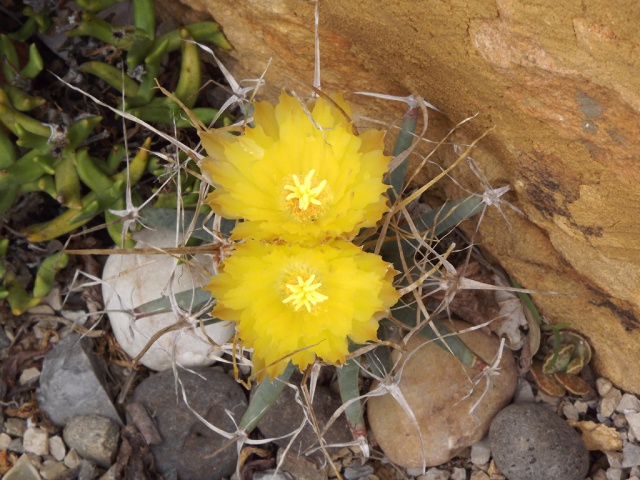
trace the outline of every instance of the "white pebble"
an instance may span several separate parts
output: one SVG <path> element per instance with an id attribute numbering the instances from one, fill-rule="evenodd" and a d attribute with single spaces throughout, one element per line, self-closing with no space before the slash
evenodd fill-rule
<path id="1" fill-rule="evenodd" d="M 575 406 L 571 404 L 568 404 L 564 405 L 562 410 L 565 417 L 570 420 L 577 421 L 579 420 L 579 413 Z"/>
<path id="2" fill-rule="evenodd" d="M 473 464 L 477 466 L 481 466 L 487 464 L 489 461 L 491 453 L 488 438 L 483 438 L 485 439 L 479 441 L 472 445 L 471 450 L 471 460 Z"/>
<path id="3" fill-rule="evenodd" d="M 640 465 L 640 446 L 634 444 L 630 442 L 625 445 L 624 444 L 623 453 L 622 468 L 628 468 Z"/>
<path id="4" fill-rule="evenodd" d="M 11 441 L 12 440 L 10 436 L 5 433 L 0 433 L 0 450 L 7 450 L 9 445 Z"/>
<path id="5" fill-rule="evenodd" d="M 599 406 L 598 411 L 603 417 L 610 417 L 614 413 L 617 406 L 621 399 L 622 395 L 619 389 L 612 388 L 606 395 L 602 400 Z"/>
<path id="6" fill-rule="evenodd" d="M 636 439 L 640 438 L 640 413 L 629 413 L 624 415 L 629 425 L 629 431 Z"/>
<path id="7" fill-rule="evenodd" d="M 64 464 L 70 469 L 72 469 L 77 468 L 80 463 L 81 459 L 80 457 L 74 449 L 71 449 L 64 459 Z"/>
<path id="8" fill-rule="evenodd" d="M 580 415 L 581 414 L 586 414 L 588 410 L 588 406 L 587 403 L 581 400 L 577 400 L 574 404 L 574 406 Z"/>
<path id="9" fill-rule="evenodd" d="M 606 480 L 621 480 L 623 479 L 623 475 L 624 473 L 622 469 L 611 468 L 607 470 L 606 475 Z"/>
<path id="10" fill-rule="evenodd" d="M 519 378 L 517 388 L 514 397 L 514 403 L 531 403 L 535 401 L 535 397 L 532 388 L 531 384 L 523 378 Z"/>
<path id="11" fill-rule="evenodd" d="M 61 437 L 56 435 L 49 439 L 49 450 L 51 455 L 58 461 L 63 461 L 66 455 L 66 448 L 64 442 Z"/>
<path id="12" fill-rule="evenodd" d="M 611 389 L 612 387 L 612 383 L 608 379 L 604 378 L 601 377 L 596 380 L 596 388 L 599 395 L 599 396 L 603 397 L 607 395 Z"/>
<path id="13" fill-rule="evenodd" d="M 23 370 L 19 379 L 19 385 L 25 385 L 30 382 L 36 379 L 40 376 L 40 372 L 38 368 L 33 367 Z"/>
<path id="14" fill-rule="evenodd" d="M 619 413 L 629 413 L 640 412 L 640 400 L 632 394 L 625 393 L 622 397 L 615 410 Z"/>
<path id="15" fill-rule="evenodd" d="M 37 455 L 46 455 L 49 453 L 48 438 L 48 433 L 45 431 L 37 427 L 31 427 L 26 430 L 24 434 L 23 443 L 25 451 L 33 453 Z"/>

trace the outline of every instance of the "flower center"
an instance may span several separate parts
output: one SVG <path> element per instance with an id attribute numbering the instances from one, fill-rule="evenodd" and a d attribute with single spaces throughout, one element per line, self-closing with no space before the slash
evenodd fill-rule
<path id="1" fill-rule="evenodd" d="M 282 301 L 286 304 L 290 302 L 296 311 L 300 310 L 303 306 L 311 313 L 311 307 L 328 299 L 329 297 L 320 293 L 317 290 L 323 285 L 319 282 L 315 282 L 315 274 L 311 274 L 306 280 L 300 274 L 296 278 L 297 283 L 289 283 L 285 285 L 290 294 L 290 295 Z"/>
<path id="2" fill-rule="evenodd" d="M 292 216 L 298 220 L 315 220 L 325 209 L 327 200 L 331 199 L 328 191 L 326 179 L 319 182 L 314 180 L 315 169 L 311 169 L 302 182 L 297 174 L 293 174 L 285 180 L 284 190 L 286 194 L 285 201 L 287 209 Z"/>

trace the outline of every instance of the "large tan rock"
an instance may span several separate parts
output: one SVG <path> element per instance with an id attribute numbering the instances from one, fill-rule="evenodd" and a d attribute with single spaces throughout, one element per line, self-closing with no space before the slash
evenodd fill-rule
<path id="1" fill-rule="evenodd" d="M 369 398 L 367 414 L 372 433 L 387 457 L 397 465 L 407 468 L 418 468 L 424 466 L 437 466 L 448 461 L 462 449 L 479 441 L 487 434 L 491 422 L 495 415 L 510 402 L 517 385 L 517 373 L 513 355 L 507 350 L 502 357 L 496 374 L 490 378 L 490 382 L 476 370 L 462 365 L 456 357 L 434 343 L 427 343 L 424 337 L 416 335 L 407 343 L 408 354 L 403 356 L 396 372 L 402 372 L 398 387 L 416 419 L 415 423 L 390 393 Z M 476 330 L 460 334 L 461 340 L 490 365 L 497 355 L 500 342 L 496 336 Z M 457 332 L 472 326 L 464 322 L 454 322 Z M 379 385 L 376 381 L 372 386 L 372 390 L 377 389 Z M 418 434 L 418 426 L 422 439 Z"/>
<path id="2" fill-rule="evenodd" d="M 473 113 L 481 113 L 453 139 L 462 144 L 495 126 L 472 155 L 493 186 L 511 185 L 514 191 L 506 198 L 526 213 L 524 218 L 505 208 L 511 229 L 494 208 L 489 210 L 475 239 L 523 285 L 535 290 L 563 292 L 564 296 L 536 296 L 536 304 L 551 322 L 566 322 L 587 337 L 595 349 L 595 367 L 621 387 L 640 394 L 640 369 L 627 368 L 640 357 L 640 230 L 637 209 L 640 204 L 640 85 L 637 26 L 640 21 L 640 7 L 634 2 L 579 1 L 522 3 L 512 0 L 495 0 L 431 2 L 361 0 L 357 2 L 321 0 L 320 9 L 323 89 L 422 95 L 447 115 L 433 120 L 444 130 Z M 296 0 L 183 0 L 200 14 L 186 13 L 175 3 L 169 5 L 174 19 L 214 16 L 236 49 L 224 58 L 239 79 L 259 76 L 271 56 L 274 59 L 267 75 L 269 86 L 262 94 L 272 98 L 283 85 L 304 93 L 313 73 L 313 3 Z M 361 112 L 387 121 L 398 116 L 398 106 L 352 95 Z M 459 184 L 472 191 L 483 191 L 480 181 L 465 167 L 454 172 Z M 465 193 L 451 182 L 440 187 L 440 198 L 455 198 Z M 454 154 L 450 144 L 437 155 L 448 162 Z M 438 129 L 427 134 L 428 138 L 439 140 Z"/>

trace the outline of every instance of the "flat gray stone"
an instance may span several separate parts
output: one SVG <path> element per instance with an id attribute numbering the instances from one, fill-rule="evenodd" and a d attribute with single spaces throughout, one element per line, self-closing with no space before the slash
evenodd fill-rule
<path id="1" fill-rule="evenodd" d="M 176 396 L 176 381 L 172 370 L 165 370 L 144 380 L 135 390 L 129 402 L 141 404 L 150 415 L 161 438 L 160 443 L 149 446 L 155 458 L 157 471 L 166 479 L 177 478 L 181 480 L 219 479 L 230 475 L 235 471 L 237 456 L 235 443 L 215 455 L 214 454 L 227 440 L 200 421 L 184 403 L 180 387 Z M 227 432 L 236 432 L 236 427 L 225 411 L 229 411 L 237 423 L 247 409 L 247 401 L 243 388 L 218 367 L 203 367 L 192 369 L 195 374 L 184 370 L 178 370 L 179 379 L 182 383 L 190 406 L 210 423 Z"/>
<path id="2" fill-rule="evenodd" d="M 500 471 L 510 480 L 582 480 L 587 476 L 589 465 L 589 455 L 578 433 L 574 430 L 560 417 L 542 405 L 531 403 L 512 404 L 501 411 L 494 419 L 491 424 L 489 436 L 493 457 Z"/>
<path id="3" fill-rule="evenodd" d="M 111 399 L 106 380 L 106 366 L 104 360 L 93 353 L 91 339 L 75 334 L 71 334 L 59 342 L 51 351 L 46 354 L 40 379 L 40 386 L 37 390 L 37 398 L 39 406 L 45 411 L 53 423 L 60 426 L 66 425 L 67 421 L 75 416 L 87 414 L 94 414 L 109 418 L 119 425 L 123 425 L 122 420 Z"/>

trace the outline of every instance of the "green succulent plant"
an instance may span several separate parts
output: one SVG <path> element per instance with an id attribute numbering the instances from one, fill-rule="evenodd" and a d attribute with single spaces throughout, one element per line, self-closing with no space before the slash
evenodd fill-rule
<path id="1" fill-rule="evenodd" d="M 7 258 L 7 254 L 9 246 L 9 239 L 5 238 L 0 238 L 0 300 L 6 300 L 9 304 L 11 310 L 14 315 L 19 315 L 40 303 L 43 297 L 49 294 L 52 289 L 55 279 L 56 273 L 66 267 L 68 260 L 68 256 L 63 253 L 57 253 L 47 256 L 41 263 L 38 269 L 31 292 L 27 291 L 27 286 L 19 280 L 8 265 Z"/>
<path id="2" fill-rule="evenodd" d="M 8 210 L 20 194 L 39 191 L 47 193 L 67 209 L 61 215 L 47 222 L 28 226 L 23 232 L 31 242 L 45 241 L 74 231 L 98 215 L 105 214 L 110 236 L 119 246 L 132 246 L 132 241 L 123 237 L 121 219 L 113 212 L 125 208 L 126 189 L 133 187 L 147 171 L 156 176 L 164 174 L 165 170 L 157 159 L 148 153 L 151 141 L 147 140 L 126 169 L 123 162 L 128 156 L 123 146 L 114 145 L 107 158 L 96 158 L 86 145 L 88 139 L 102 129 L 102 117 L 95 115 L 80 115 L 67 127 L 43 123 L 31 112 L 46 104 L 46 99 L 31 95 L 31 82 L 44 70 L 43 60 L 35 44 L 24 44 L 33 34 L 45 32 L 51 23 L 48 10 L 44 7 L 39 13 L 28 7 L 23 11 L 28 20 L 16 33 L 0 36 L 0 55 L 4 80 L 0 85 L 0 175 L 0 217 Z M 124 102 L 118 107 L 145 121 L 160 124 L 175 124 L 182 129 L 191 125 L 178 114 L 180 107 L 174 99 L 156 96 L 156 80 L 162 63 L 170 52 L 181 51 L 180 71 L 173 96 L 191 109 L 202 122 L 210 122 L 219 114 L 217 109 L 195 107 L 201 85 L 201 71 L 198 47 L 193 41 L 213 43 L 227 50 L 230 46 L 215 22 L 198 22 L 156 37 L 155 15 L 152 0 L 132 0 L 134 26 L 115 26 L 96 15 L 102 10 L 120 2 L 111 0 L 82 0 L 77 2 L 82 11 L 80 21 L 67 36 L 89 36 L 110 44 L 126 53 L 126 64 L 130 71 L 139 70 L 138 81 L 105 62 L 93 61 L 80 66 L 79 71 L 96 76 L 123 93 Z M 182 191 L 193 197 L 198 187 L 198 180 L 190 175 L 182 175 Z M 21 65 L 19 52 L 27 49 L 29 58 Z M 170 195 L 165 195 L 163 204 L 171 204 Z M 195 198 L 185 198 L 192 205 Z"/>

